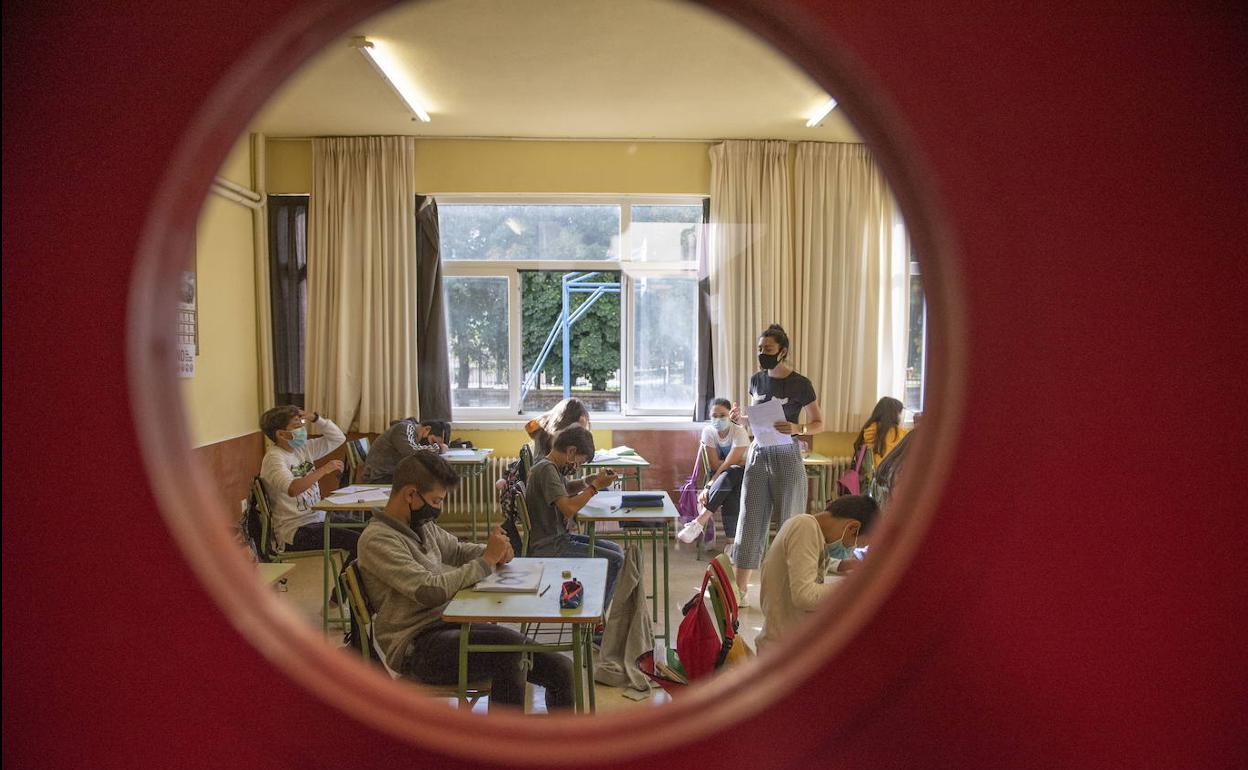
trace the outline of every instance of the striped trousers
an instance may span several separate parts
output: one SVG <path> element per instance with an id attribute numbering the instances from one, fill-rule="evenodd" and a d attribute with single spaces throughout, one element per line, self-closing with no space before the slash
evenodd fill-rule
<path id="1" fill-rule="evenodd" d="M 737 569 L 756 569 L 760 566 L 767 539 L 769 524 L 775 512 L 779 513 L 780 525 L 793 515 L 805 512 L 807 504 L 807 479 L 798 444 L 795 442 L 781 446 L 761 447 L 755 443 L 750 448 L 745 469 L 739 521 L 734 543 L 733 562 Z"/>

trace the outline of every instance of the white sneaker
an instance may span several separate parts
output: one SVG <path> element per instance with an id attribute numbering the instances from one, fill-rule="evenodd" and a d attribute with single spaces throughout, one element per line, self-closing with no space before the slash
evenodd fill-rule
<path id="1" fill-rule="evenodd" d="M 677 539 L 681 542 L 688 544 L 694 543 L 704 532 L 704 527 L 696 518 L 682 528 L 677 535 Z"/>
<path id="2" fill-rule="evenodd" d="M 748 588 L 742 591 L 739 587 L 735 587 L 737 604 L 739 608 L 744 608 L 749 607 L 749 595 Z"/>

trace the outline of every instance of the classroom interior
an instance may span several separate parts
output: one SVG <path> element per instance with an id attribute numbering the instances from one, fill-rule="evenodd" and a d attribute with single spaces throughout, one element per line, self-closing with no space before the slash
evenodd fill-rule
<path id="1" fill-rule="evenodd" d="M 468 478 L 450 499 L 438 523 L 464 539 L 500 521 L 493 484 L 529 440 L 523 425 L 565 394 L 557 308 L 535 306 L 557 294 L 531 277 L 595 270 L 616 283 L 572 332 L 570 394 L 590 401 L 597 448 L 629 447 L 648 461 L 641 487 L 678 498 L 697 456 L 708 394 L 745 402 L 758 331 L 779 322 L 794 335 L 794 368 L 814 379 L 827 425 L 805 448 L 829 464 L 808 482 L 809 503 L 817 509 L 851 460 L 859 427 L 882 395 L 904 400 L 908 420 L 923 411 L 926 317 L 919 266 L 886 183 L 841 109 L 818 115 L 832 97 L 774 49 L 725 18 L 675 1 L 551 3 L 536 17 L 526 3 L 439 0 L 401 6 L 361 26 L 357 33 L 394 52 L 429 109 L 425 123 L 348 39 L 299 70 L 238 140 L 205 199 L 195 237 L 193 283 L 179 339 L 188 349 L 181 391 L 196 456 L 219 490 L 221 527 L 235 527 L 249 501 L 267 444 L 258 424 L 263 411 L 290 398 L 335 420 L 352 438 L 374 438 L 385 423 L 409 416 L 449 418 L 453 437 L 493 451 L 480 476 Z M 392 408 L 421 403 L 412 363 L 407 395 L 374 401 L 345 385 L 384 376 L 366 367 L 324 375 L 327 356 L 306 349 L 311 334 L 330 345 L 312 289 L 306 294 L 299 350 L 275 342 L 278 298 L 272 265 L 278 250 L 304 249 L 303 281 L 315 269 L 314 199 L 319 188 L 317 137 L 408 136 L 406 189 L 437 202 L 442 216 L 440 254 L 451 414 L 432 415 Z M 606 209 L 618 233 L 604 252 L 583 258 L 459 259 L 450 239 L 465 232 L 448 217 L 527 211 L 543 206 Z M 771 152 L 772 163 L 758 164 L 770 210 L 784 214 L 761 237 L 750 222 L 725 222 L 716 192 L 737 183 L 748 198 L 760 180 L 732 179 L 717 151 L 728 140 Z M 891 206 L 837 206 L 836 174 L 802 148 L 815 144 L 853 148 Z M 704 550 L 667 541 L 672 616 L 700 586 L 708 561 L 727 544 L 722 529 Z M 274 589 L 314 627 L 325 621 L 321 563 L 301 559 Z M 878 252 L 856 263 L 836 251 L 849 249 L 826 232 L 856 217 L 885 232 L 868 241 Z M 714 273 L 730 264 L 711 253 L 744 228 L 753 263 L 729 284 Z M 598 684 L 598 710 L 661 704 L 670 696 L 657 686 L 643 696 Z M 740 634 L 750 645 L 762 627 L 762 613 L 756 602 L 741 609 Z M 688 236 L 683 243 L 667 221 L 646 234 L 646 212 L 661 210 Z M 482 300 L 450 289 L 492 281 L 501 289 Z M 853 282 L 862 302 L 848 310 L 831 288 Z M 278 216 L 306 239 L 297 247 L 276 235 Z M 647 286 L 670 289 L 672 299 L 646 305 Z M 326 630 L 329 644 L 344 646 L 342 628 Z M 457 329 L 457 320 L 469 317 L 487 331 Z M 347 460 L 345 444 L 320 461 Z M 833 271 L 873 273 L 849 282 Z M 525 709 L 543 710 L 536 687 Z M 358 332 L 367 317 L 337 322 Z M 279 378 L 300 369 L 298 388 Z M 321 492 L 328 495 L 340 482 L 326 478 Z M 354 398 L 356 409 L 330 406 Z M 859 333 L 869 344 L 846 344 Z"/>

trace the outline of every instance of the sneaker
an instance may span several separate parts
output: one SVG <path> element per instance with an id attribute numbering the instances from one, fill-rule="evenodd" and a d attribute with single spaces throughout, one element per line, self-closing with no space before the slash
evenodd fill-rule
<path id="1" fill-rule="evenodd" d="M 682 528 L 677 535 L 677 539 L 681 542 L 688 544 L 694 543 L 703 533 L 704 529 L 703 525 L 695 518 Z"/>
<path id="2" fill-rule="evenodd" d="M 745 591 L 739 588 L 735 588 L 736 597 L 738 608 L 744 608 L 749 607 L 749 596 L 748 587 Z"/>

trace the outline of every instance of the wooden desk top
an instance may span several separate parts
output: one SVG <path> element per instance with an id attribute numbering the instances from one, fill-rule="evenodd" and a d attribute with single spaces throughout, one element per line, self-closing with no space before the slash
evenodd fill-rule
<path id="1" fill-rule="evenodd" d="M 812 452 L 802 457 L 803 465 L 834 465 L 838 462 L 837 460 L 815 452 Z"/>
<path id="2" fill-rule="evenodd" d="M 549 622 L 597 624 L 602 621 L 604 609 L 607 560 L 599 558 L 517 558 L 512 562 L 519 564 L 539 562 L 543 564 L 541 583 L 538 592 L 526 593 L 483 592 L 467 589 L 458 592 L 442 613 L 442 620 L 452 623 L 477 622 Z M 574 610 L 560 610 L 559 599 L 565 569 L 583 585 L 584 600 L 582 606 Z"/>
<path id="3" fill-rule="evenodd" d="M 328 496 L 322 498 L 318 503 L 313 506 L 313 510 L 334 511 L 371 510 L 377 508 L 383 508 L 386 504 L 391 486 L 390 484 L 369 485 L 361 484 L 352 486 L 365 488 L 369 490 L 386 490 L 386 498 L 370 499 L 361 499 L 353 495 L 339 495 L 336 500 L 332 493 Z"/>
<path id="4" fill-rule="evenodd" d="M 625 522 L 630 521 L 646 521 L 667 519 L 674 520 L 679 519 L 679 513 L 669 495 L 665 492 L 654 490 L 646 490 L 639 492 L 625 491 L 601 492 L 593 497 L 577 514 L 578 518 L 584 520 Z M 663 499 L 663 508 L 620 508 L 622 494 L 660 494 Z"/>
<path id="5" fill-rule="evenodd" d="M 639 467 L 641 468 L 650 467 L 650 463 L 640 455 L 625 455 L 611 460 L 597 461 L 591 461 L 582 464 L 581 468 L 596 468 Z"/>

